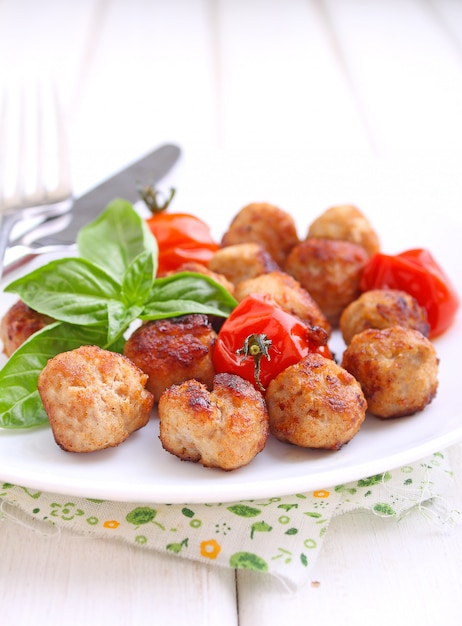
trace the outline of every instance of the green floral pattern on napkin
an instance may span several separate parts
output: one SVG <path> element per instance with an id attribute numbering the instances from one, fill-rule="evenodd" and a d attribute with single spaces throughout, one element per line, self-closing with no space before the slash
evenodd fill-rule
<path id="1" fill-rule="evenodd" d="M 123 540 L 142 548 L 158 550 L 173 555 L 227 567 L 248 569 L 273 574 L 292 587 L 306 582 L 309 568 L 314 564 L 332 517 L 357 509 L 364 509 L 385 518 L 399 519 L 408 512 L 417 507 L 443 524 L 455 521 L 459 514 L 444 505 L 444 494 L 453 481 L 452 474 L 444 454 L 439 452 L 417 463 L 345 484 L 305 493 L 230 503 L 172 505 L 148 503 L 125 503 L 63 496 L 34 490 L 6 483 L 0 484 L 0 497 L 4 503 L 17 506 L 32 519 L 31 526 L 40 521 L 84 535 Z"/>

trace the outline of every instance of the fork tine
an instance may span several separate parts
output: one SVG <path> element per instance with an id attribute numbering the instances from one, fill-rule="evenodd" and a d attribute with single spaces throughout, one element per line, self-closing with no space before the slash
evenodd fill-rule
<path id="1" fill-rule="evenodd" d="M 42 82 L 30 82 L 3 95 L 1 123 L 2 127 L 2 139 L 0 149 L 0 176 L 3 172 L 0 193 L 0 206 L 3 205 L 3 211 L 16 210 L 59 202 L 70 197 L 70 169 L 65 121 L 56 86 L 52 83 L 44 87 Z"/>
<path id="2" fill-rule="evenodd" d="M 18 148 L 16 169 L 17 173 L 15 191 L 13 198 L 20 204 L 26 192 L 26 170 L 25 163 L 27 166 L 28 154 L 26 140 L 27 142 L 28 129 L 24 121 L 26 118 L 26 105 L 23 86 L 20 86 L 18 108 L 19 120 L 23 122 L 19 124 L 18 133 Z"/>
<path id="3" fill-rule="evenodd" d="M 43 87 L 38 94 L 39 98 L 37 110 L 37 127 L 38 147 L 37 162 L 38 166 L 36 183 L 38 192 L 45 200 L 56 199 L 60 197 L 68 197 L 70 188 L 70 171 L 69 154 L 67 142 L 67 135 L 63 109 L 60 104 L 59 95 L 55 84 L 52 84 L 50 89 L 44 92 Z M 51 161 L 59 165 L 58 170 L 53 172 L 56 180 L 50 180 L 50 172 L 46 172 L 46 166 L 50 159 L 49 148 L 51 144 L 55 150 L 51 157 Z M 48 135 L 53 133 L 55 135 L 50 143 Z M 50 183 L 54 184 L 50 190 Z"/>
<path id="4" fill-rule="evenodd" d="M 1 137 L 0 146 L 0 214 L 5 203 L 7 194 L 6 190 L 7 168 L 7 154 L 8 150 L 7 143 L 7 97 L 5 87 L 2 91 L 0 114 L 0 139 Z"/>
<path id="5" fill-rule="evenodd" d="M 71 187 L 71 178 L 70 173 L 71 169 L 70 164 L 70 152 L 68 143 L 67 126 L 65 119 L 63 107 L 60 104 L 59 95 L 55 84 L 53 87 L 53 91 L 58 132 L 58 161 L 61 166 L 60 169 L 60 176 L 58 182 L 58 188 L 63 195 L 69 195 Z"/>
<path id="6" fill-rule="evenodd" d="M 4 253 L 9 243 L 12 229 L 20 220 L 23 224 L 23 232 L 51 217 L 62 214 L 71 208 L 70 172 L 64 119 L 55 83 L 46 86 L 46 90 L 41 82 L 29 81 L 14 89 L 2 91 L 0 119 L 1 140 L 0 145 L 0 276 L 1 278 Z"/>
<path id="7" fill-rule="evenodd" d="M 26 149 L 25 144 L 26 138 L 24 98 L 21 87 L 9 85 L 3 90 L 2 107 L 2 121 L 1 164 L 2 185 L 1 202 L 2 209 L 5 213 L 11 208 L 21 205 L 24 187 L 24 177 Z"/>
<path id="8" fill-rule="evenodd" d="M 23 179 L 18 181 L 23 190 L 22 197 L 27 197 L 29 205 L 37 205 L 47 201 L 47 187 L 45 161 L 48 157 L 45 146 L 46 132 L 44 132 L 44 108 L 42 86 L 38 84 L 33 86 L 33 94 L 22 98 L 21 102 L 22 110 L 22 118 L 25 122 L 22 126 L 21 138 L 24 139 L 24 129 L 29 123 L 28 141 L 33 143 L 28 146 L 25 142 L 20 144 L 20 162 L 27 167 L 19 167 Z M 30 185 L 29 194 L 24 192 Z"/>

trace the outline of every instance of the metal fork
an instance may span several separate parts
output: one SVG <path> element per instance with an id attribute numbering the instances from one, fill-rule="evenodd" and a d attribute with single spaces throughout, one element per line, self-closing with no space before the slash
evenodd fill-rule
<path id="1" fill-rule="evenodd" d="M 53 244 L 38 246 L 32 244 L 41 235 L 49 236 L 63 229 L 67 224 L 67 215 L 63 216 L 44 221 L 44 223 L 32 229 L 30 234 L 23 235 L 17 243 L 6 249 L 4 257 L 3 277 L 25 265 L 34 259 L 43 255 L 57 254 L 61 255 L 72 256 L 77 253 L 77 244 Z"/>
<path id="2" fill-rule="evenodd" d="M 69 210 L 72 204 L 67 141 L 63 116 L 56 90 L 52 84 L 48 89 L 41 83 L 29 83 L 2 93 L 0 128 L 0 279 L 3 274 L 3 262 L 13 228 L 20 222 L 25 231 L 52 217 L 61 215 Z"/>

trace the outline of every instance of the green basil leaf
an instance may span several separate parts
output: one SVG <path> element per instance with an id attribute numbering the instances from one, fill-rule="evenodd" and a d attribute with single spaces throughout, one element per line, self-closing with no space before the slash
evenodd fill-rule
<path id="1" fill-rule="evenodd" d="M 107 311 L 108 303 L 113 300 L 120 301 L 120 286 L 105 272 L 99 267 L 84 259 L 78 258 L 66 258 L 53 261 L 6 286 L 5 291 L 17 293 L 24 302 L 33 309 L 58 320 L 80 325 L 96 325 L 107 324 Z"/>
<path id="2" fill-rule="evenodd" d="M 134 305 L 128 308 L 120 302 L 112 301 L 108 305 L 107 344 L 112 344 L 120 339 L 128 328 L 130 324 L 138 318 L 143 309 L 143 307 L 139 305 Z"/>
<path id="3" fill-rule="evenodd" d="M 0 372 L 0 427 L 7 428 L 29 428 L 46 423 L 48 419 L 37 389 L 38 376 L 47 363 L 49 359 L 62 352 L 74 349 L 82 345 L 98 345 L 104 348 L 107 344 L 107 334 L 105 328 L 95 327 L 81 327 L 59 322 L 55 322 L 34 334 L 13 353 Z M 122 348 L 120 346 L 111 346 L 111 349 Z"/>
<path id="4" fill-rule="evenodd" d="M 182 272 L 163 278 L 159 278 L 155 282 L 148 299 L 140 316 L 141 320 L 150 320 L 195 313 L 227 317 L 238 303 L 225 288 L 208 276 L 193 272 Z"/>
<path id="5" fill-rule="evenodd" d="M 122 301 L 129 307 L 134 304 L 143 304 L 148 296 L 153 285 L 155 277 L 153 271 L 154 270 L 152 254 L 146 251 L 136 257 L 127 269 L 123 278 L 121 293 Z"/>
<path id="6" fill-rule="evenodd" d="M 153 274 L 157 272 L 157 263 L 158 249 L 156 240 L 150 231 L 144 219 L 140 217 L 129 202 L 121 199 L 116 199 L 109 204 L 101 215 L 91 223 L 83 227 L 79 232 L 77 239 L 79 254 L 105 270 L 121 284 L 127 268 L 145 249 L 153 255 Z"/>

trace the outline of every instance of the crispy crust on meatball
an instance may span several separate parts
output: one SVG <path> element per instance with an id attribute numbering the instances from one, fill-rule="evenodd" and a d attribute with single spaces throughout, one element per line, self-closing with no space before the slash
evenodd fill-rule
<path id="1" fill-rule="evenodd" d="M 311 327 L 317 326 L 323 328 L 329 336 L 331 332 L 331 327 L 318 305 L 306 290 L 293 277 L 286 273 L 281 271 L 274 271 L 242 282 L 237 285 L 235 293 L 235 297 L 239 301 L 243 300 L 247 295 L 254 293 L 270 294 L 279 305 L 283 309 L 289 313 L 298 317 L 307 325 Z"/>
<path id="2" fill-rule="evenodd" d="M 279 269 L 278 265 L 261 244 L 251 242 L 231 245 L 225 247 L 215 252 L 208 264 L 208 268 L 213 271 L 223 275 L 235 286 L 244 280 L 252 278 L 271 271 Z"/>
<path id="3" fill-rule="evenodd" d="M 356 207 L 352 205 L 339 205 L 328 209 L 310 224 L 308 231 L 307 238 L 312 238 L 310 237 L 344 240 L 360 245 L 365 248 L 369 256 L 371 256 L 380 251 L 380 243 L 378 235 L 364 214 Z"/>
<path id="4" fill-rule="evenodd" d="M 278 265 L 282 266 L 289 252 L 299 241 L 294 220 L 290 214 L 271 204 L 264 202 L 262 203 L 251 203 L 242 208 L 233 219 L 227 231 L 222 238 L 222 245 L 225 246 L 242 243 L 253 242 L 260 244 L 266 249 Z"/>
<path id="5" fill-rule="evenodd" d="M 340 316 L 344 308 L 357 298 L 360 294 L 359 284 L 363 269 L 368 259 L 366 251 L 359 245 L 346 241 L 311 238 L 294 247 L 285 264 L 285 271 L 291 275 L 307 290 L 317 303 L 333 328 L 338 326 Z"/>
<path id="6" fill-rule="evenodd" d="M 128 359 L 122 355 L 104 350 L 96 346 L 84 346 L 77 349 L 59 354 L 51 359 L 39 375 L 38 390 L 48 417 L 55 441 L 62 449 L 71 452 L 90 452 L 119 445 L 132 433 L 147 424 L 153 404 L 153 396 L 144 388 L 148 377 Z"/>
<path id="7" fill-rule="evenodd" d="M 279 440 L 303 447 L 338 450 L 357 434 L 365 418 L 367 405 L 361 387 L 351 374 L 331 360 L 313 352 L 297 364 L 287 368 L 271 381 L 266 392 L 266 401 L 268 409 L 271 433 Z"/>
<path id="8" fill-rule="evenodd" d="M 214 377 L 213 389 L 210 393 L 204 385 L 195 380 L 189 380 L 180 385 L 174 385 L 165 391 L 160 398 L 158 408 L 160 424 L 160 439 L 164 449 L 183 460 L 197 462 L 206 467 L 220 468 L 228 471 L 247 465 L 264 447 L 269 433 L 267 409 L 262 396 L 251 384 L 238 376 L 230 374 L 219 374 Z"/>
<path id="9" fill-rule="evenodd" d="M 416 330 L 396 326 L 381 330 L 369 329 L 355 335 L 343 355 L 342 366 L 350 372 L 360 383 L 367 401 L 370 413 L 382 418 L 389 418 L 411 415 L 424 409 L 436 396 L 438 385 L 438 358 L 434 347 L 429 340 Z"/>
<path id="10" fill-rule="evenodd" d="M 143 371 L 148 375 L 147 389 L 152 393 L 157 401 L 164 390 L 174 384 L 178 384 L 193 377 L 208 386 L 212 384 L 214 373 L 211 351 L 217 336 L 207 316 L 200 314 L 192 314 L 172 318 L 150 321 L 138 328 L 128 339 L 124 348 L 124 354 L 129 358 Z"/>
<path id="11" fill-rule="evenodd" d="M 430 329 L 428 322 L 426 309 L 418 304 L 417 300 L 409 294 L 399 290 L 378 289 L 364 292 L 360 297 L 345 308 L 340 318 L 339 326 L 345 343 L 349 344 L 353 336 L 369 328 L 382 329 L 394 326 L 401 326 L 417 330 L 427 337 Z"/>
<path id="12" fill-rule="evenodd" d="M 32 309 L 22 301 L 19 300 L 6 312 L 1 321 L 0 328 L 0 338 L 3 344 L 3 353 L 9 358 L 16 349 L 22 345 L 31 335 L 53 322 L 53 319 L 37 312 Z"/>

